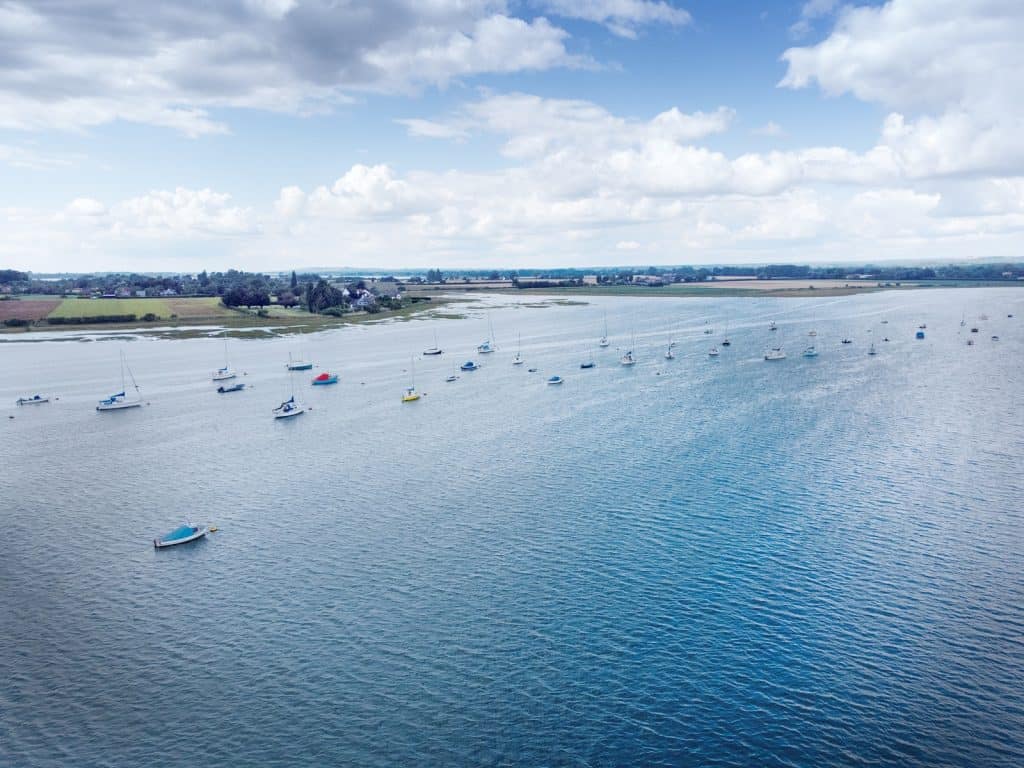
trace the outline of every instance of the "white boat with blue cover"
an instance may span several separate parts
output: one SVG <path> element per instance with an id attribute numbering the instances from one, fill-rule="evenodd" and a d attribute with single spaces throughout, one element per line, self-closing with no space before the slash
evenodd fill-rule
<path id="1" fill-rule="evenodd" d="M 480 366 L 473 361 L 467 361 L 460 366 L 460 370 L 465 371 L 473 371 L 478 370 Z"/>
<path id="2" fill-rule="evenodd" d="M 127 367 L 125 357 L 122 351 L 121 361 L 122 391 L 111 395 L 97 404 L 96 410 L 100 412 L 119 410 L 140 407 L 142 403 L 139 393 L 139 389 L 129 368 L 127 371 L 131 379 L 136 392 L 135 397 L 130 397 L 126 394 L 125 373 Z"/>
<path id="3" fill-rule="evenodd" d="M 283 402 L 277 407 L 273 411 L 275 419 L 282 419 L 295 417 L 305 412 L 306 408 L 300 404 L 296 403 L 294 395 L 287 400 Z"/>
<path id="4" fill-rule="evenodd" d="M 563 378 L 557 375 L 549 377 L 547 381 L 547 385 L 559 385 L 563 383 Z"/>
<path id="5" fill-rule="evenodd" d="M 29 397 L 18 398 L 16 404 L 20 406 L 40 404 L 49 402 L 49 397 L 44 395 L 37 394 Z"/>
<path id="6" fill-rule="evenodd" d="M 168 533 L 161 537 L 154 539 L 153 543 L 155 548 L 162 548 L 179 545 L 194 541 L 207 535 L 210 529 L 206 526 L 183 525 Z"/>

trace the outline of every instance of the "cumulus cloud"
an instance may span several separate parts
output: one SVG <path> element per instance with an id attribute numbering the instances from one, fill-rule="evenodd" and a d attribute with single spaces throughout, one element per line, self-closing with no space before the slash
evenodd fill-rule
<path id="1" fill-rule="evenodd" d="M 693 20 L 687 11 L 663 0 L 543 0 L 540 5 L 551 14 L 566 18 L 575 18 L 601 24 L 614 34 L 625 38 L 634 39 L 638 36 L 638 27 L 658 23 L 676 26 L 687 25 Z"/>
<path id="2" fill-rule="evenodd" d="M 1014 175 L 1024 170 L 1024 144 L 1020 140 L 1024 126 L 1024 49 L 1019 42 L 1024 36 L 1024 4 L 1011 0 L 982 0 L 970 3 L 947 0 L 893 0 L 880 7 L 844 7 L 831 34 L 815 46 L 791 48 L 782 55 L 788 70 L 779 85 L 790 88 L 804 88 L 816 83 L 827 95 L 846 94 L 896 110 L 885 121 L 880 144 L 892 150 L 907 177 L 984 173 Z"/>
<path id="3" fill-rule="evenodd" d="M 318 0 L 228 0 L 214 4 L 192 0 L 157 0 L 145 3 L 125 3 L 118 0 L 53 0 L 44 4 L 13 0 L 0 6 L 0 127 L 23 129 L 90 127 L 120 119 L 167 127 L 191 135 L 226 132 L 227 125 L 211 113 L 220 107 L 249 108 L 296 113 L 324 110 L 349 100 L 352 92 L 397 92 L 481 74 L 594 65 L 591 60 L 566 50 L 567 33 L 542 17 L 529 20 L 509 16 L 503 0 L 384 0 L 355 4 Z"/>

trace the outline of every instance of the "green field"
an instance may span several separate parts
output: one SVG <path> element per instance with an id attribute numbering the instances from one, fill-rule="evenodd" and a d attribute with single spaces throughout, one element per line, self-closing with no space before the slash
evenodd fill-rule
<path id="1" fill-rule="evenodd" d="M 69 298 L 63 300 L 47 317 L 52 318 L 86 318 L 90 317 L 133 314 L 140 318 L 148 313 L 152 313 L 162 318 L 168 318 L 172 313 L 167 302 L 162 299 L 91 299 Z"/>

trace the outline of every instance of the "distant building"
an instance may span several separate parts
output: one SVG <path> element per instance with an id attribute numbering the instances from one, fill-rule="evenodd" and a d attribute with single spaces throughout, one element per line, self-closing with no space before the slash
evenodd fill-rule
<path id="1" fill-rule="evenodd" d="M 598 275 L 584 275 L 582 279 L 584 285 L 598 285 Z"/>

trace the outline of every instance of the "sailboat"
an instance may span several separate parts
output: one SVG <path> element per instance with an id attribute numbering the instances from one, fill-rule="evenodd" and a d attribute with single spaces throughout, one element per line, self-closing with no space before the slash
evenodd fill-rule
<path id="1" fill-rule="evenodd" d="M 867 354 L 871 356 L 873 356 L 877 354 L 877 352 L 874 343 L 872 342 L 870 346 Z"/>
<path id="2" fill-rule="evenodd" d="M 517 345 L 517 350 L 515 356 L 513 360 L 513 365 L 523 365 L 524 361 L 521 356 L 521 337 L 520 335 Z"/>
<path id="3" fill-rule="evenodd" d="M 306 408 L 295 400 L 294 389 L 294 382 L 290 375 L 291 393 L 291 397 L 272 410 L 275 419 L 285 419 L 294 417 L 300 415 L 306 411 Z"/>
<path id="4" fill-rule="evenodd" d="M 112 395 L 105 399 L 100 401 L 96 407 L 96 411 L 110 411 L 138 407 L 143 404 L 139 395 L 139 389 L 130 370 L 127 366 L 123 350 L 120 355 L 121 369 L 122 387 L 120 392 Z M 126 395 L 126 382 L 125 377 L 126 368 L 136 393 L 133 399 Z"/>
<path id="5" fill-rule="evenodd" d="M 718 357 L 719 355 L 719 351 L 716 347 L 712 347 L 709 351 L 709 353 L 708 353 L 710 357 Z"/>
<path id="6" fill-rule="evenodd" d="M 415 374 L 414 361 L 410 357 L 410 368 L 412 381 L 410 386 L 406 388 L 402 398 L 402 403 L 415 401 L 421 398 L 415 387 Z"/>
<path id="7" fill-rule="evenodd" d="M 224 367 L 217 369 L 212 375 L 212 381 L 222 381 L 231 379 L 236 377 L 236 373 L 229 366 L 228 356 L 227 337 L 224 340 Z"/>
<path id="8" fill-rule="evenodd" d="M 777 330 L 777 326 L 774 320 L 771 320 L 769 324 L 769 328 L 768 326 L 769 331 L 775 331 Z"/>
<path id="9" fill-rule="evenodd" d="M 289 360 L 286 366 L 288 371 L 307 370 L 311 370 L 313 366 L 312 362 L 301 360 L 303 359 L 293 359 L 291 351 L 289 353 Z"/>
<path id="10" fill-rule="evenodd" d="M 610 343 L 608 338 L 607 319 L 607 313 L 605 313 L 604 322 L 604 332 L 602 336 L 599 341 L 599 347 L 608 347 Z"/>
<path id="11" fill-rule="evenodd" d="M 635 331 L 631 338 L 631 349 L 624 354 L 620 359 L 620 364 L 624 366 L 630 366 L 635 365 L 636 361 L 633 355 L 632 348 L 635 347 Z"/>
<path id="12" fill-rule="evenodd" d="M 494 338 L 493 327 L 491 323 L 490 315 L 488 313 L 489 338 L 477 347 L 477 351 L 482 354 L 486 354 L 494 352 L 497 346 L 491 340 Z"/>
<path id="13" fill-rule="evenodd" d="M 818 353 L 814 345 L 810 345 L 802 352 L 804 358 L 810 358 L 817 357 Z"/>
<path id="14" fill-rule="evenodd" d="M 670 344 L 666 351 L 664 355 L 665 359 L 670 360 L 676 358 L 672 348 L 672 344 Z"/>
<path id="15" fill-rule="evenodd" d="M 438 347 L 437 339 L 437 335 L 435 331 L 434 336 L 434 345 L 428 349 L 424 350 L 422 354 L 426 356 L 434 356 L 441 355 L 444 351 Z"/>
<path id="16" fill-rule="evenodd" d="M 781 348 L 775 347 L 765 352 L 764 356 L 764 360 L 769 361 L 773 361 L 785 359 L 786 355 Z"/>

